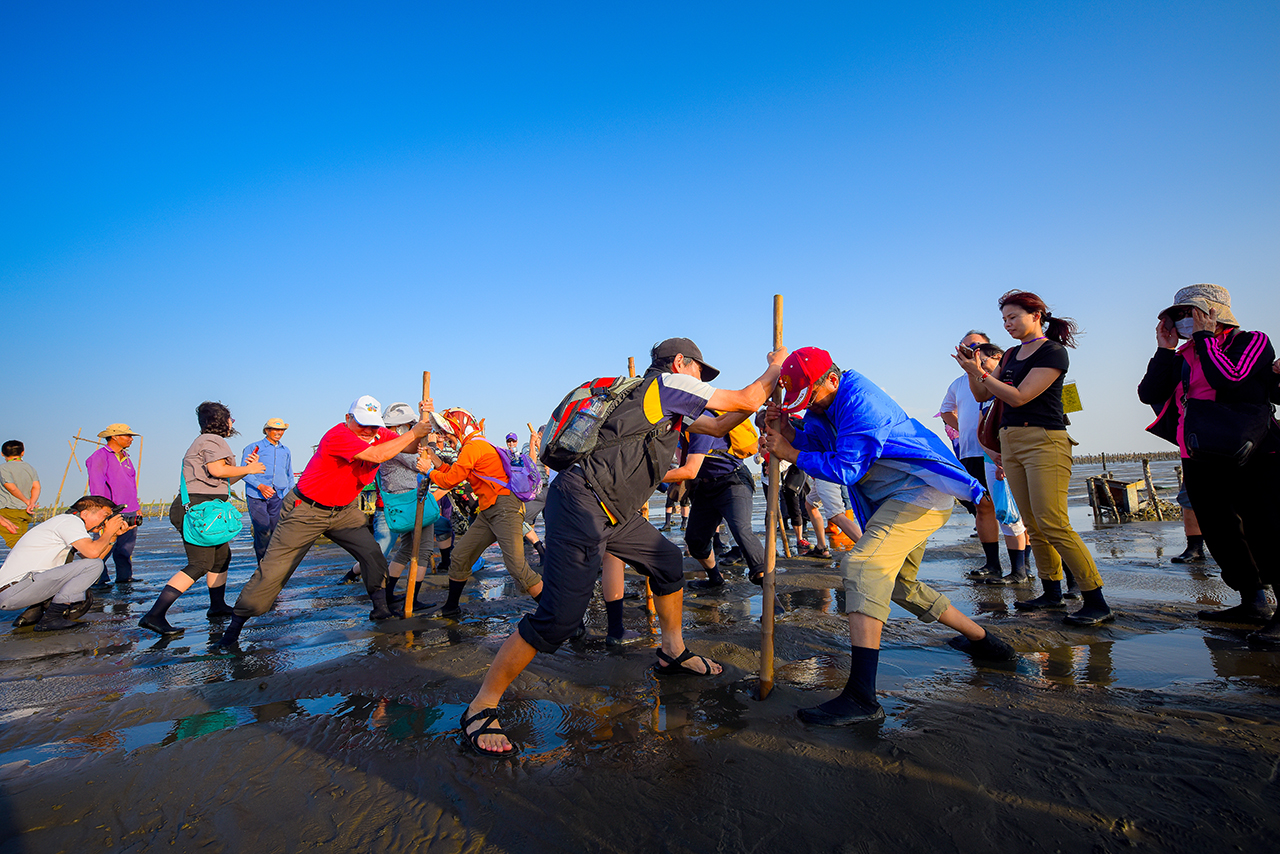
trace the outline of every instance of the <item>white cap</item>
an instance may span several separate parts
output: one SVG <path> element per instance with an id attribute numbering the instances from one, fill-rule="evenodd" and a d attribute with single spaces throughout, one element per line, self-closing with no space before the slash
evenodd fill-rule
<path id="1" fill-rule="evenodd" d="M 358 424 L 365 426 L 382 427 L 386 426 L 383 420 L 381 406 L 378 400 L 368 395 L 363 395 L 353 402 L 348 412 Z"/>

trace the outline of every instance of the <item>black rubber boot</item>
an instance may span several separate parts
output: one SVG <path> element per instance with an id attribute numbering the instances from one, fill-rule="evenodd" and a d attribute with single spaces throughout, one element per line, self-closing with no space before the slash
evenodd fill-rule
<path id="1" fill-rule="evenodd" d="M 1009 549 L 1008 553 L 1011 561 L 1011 571 L 1007 576 L 990 579 L 985 583 L 997 585 L 1007 585 L 1020 584 L 1030 581 L 1030 576 L 1027 566 L 1027 549 L 1017 550 Z"/>
<path id="2" fill-rule="evenodd" d="M 999 558 L 999 541 L 991 543 L 981 543 L 986 557 L 984 566 L 966 573 L 966 577 L 979 582 L 997 580 L 1001 578 L 1002 574 Z"/>
<path id="3" fill-rule="evenodd" d="M 67 619 L 80 620 L 90 609 L 94 602 L 92 594 L 86 589 L 84 599 L 68 606 Z"/>
<path id="4" fill-rule="evenodd" d="M 34 631 L 38 632 L 55 631 L 80 627 L 86 624 L 66 619 L 66 615 L 69 608 L 68 604 L 52 603 L 44 609 L 44 613 L 34 627 Z"/>
<path id="5" fill-rule="evenodd" d="M 1262 626 L 1268 623 L 1275 615 L 1275 609 L 1268 603 L 1265 590 L 1261 589 L 1253 592 L 1241 594 L 1242 601 L 1240 605 L 1220 610 L 1203 610 L 1196 613 L 1199 619 L 1216 622 L 1257 625 Z"/>
<path id="6" fill-rule="evenodd" d="M 207 619 L 213 620 L 229 617 L 234 614 L 234 609 L 225 603 L 225 584 L 220 586 L 207 588 L 209 596 L 210 605 L 206 612 Z"/>
<path id="7" fill-rule="evenodd" d="M 454 546 L 440 547 L 441 560 L 436 566 L 433 574 L 447 574 L 451 565 L 451 554 Z"/>
<path id="8" fill-rule="evenodd" d="M 1171 558 L 1171 562 L 1179 564 L 1194 563 L 1202 563 L 1206 561 L 1202 535 L 1189 535 L 1186 548 L 1181 554 Z"/>
<path id="9" fill-rule="evenodd" d="M 1082 596 L 1081 590 L 1076 579 L 1069 566 L 1064 563 L 1063 567 L 1064 577 L 1066 584 L 1066 588 L 1063 594 L 1063 599 L 1080 599 Z"/>
<path id="10" fill-rule="evenodd" d="M 1105 600 L 1101 587 L 1096 589 L 1082 592 L 1082 597 L 1084 601 L 1083 607 L 1077 611 L 1064 617 L 1064 623 L 1081 626 L 1094 626 L 1114 619 L 1114 615 Z"/>
<path id="11" fill-rule="evenodd" d="M 34 625 L 38 623 L 47 607 L 52 603 L 52 599 L 33 605 L 24 610 L 12 623 L 14 628 L 21 628 Z"/>
<path id="12" fill-rule="evenodd" d="M 369 595 L 373 606 L 370 615 L 370 619 L 374 621 L 380 621 L 393 618 L 395 615 L 388 607 L 387 595 L 388 591 L 384 588 L 377 588 Z"/>
<path id="13" fill-rule="evenodd" d="M 182 634 L 184 630 L 173 626 L 166 619 L 167 610 L 183 593 L 171 585 L 166 585 L 149 611 L 139 621 L 138 626 L 154 632 L 164 637 L 170 637 Z"/>
<path id="14" fill-rule="evenodd" d="M 1025 601 L 1018 601 L 1014 603 L 1015 609 L 1026 610 L 1035 610 L 1058 609 L 1066 607 L 1063 600 L 1061 579 L 1056 581 L 1040 578 L 1044 591 L 1041 596 Z"/>
<path id="15" fill-rule="evenodd" d="M 1248 635 L 1247 640 L 1251 647 L 1267 650 L 1280 650 L 1280 614 L 1271 618 L 1263 628 Z"/>

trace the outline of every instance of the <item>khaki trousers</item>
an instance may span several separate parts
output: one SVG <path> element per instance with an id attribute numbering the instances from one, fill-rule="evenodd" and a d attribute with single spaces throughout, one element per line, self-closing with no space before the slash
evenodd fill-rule
<path id="1" fill-rule="evenodd" d="M 323 510 L 301 501 L 291 489 L 284 499 L 284 506 L 263 558 L 254 574 L 244 586 L 235 605 L 235 612 L 237 616 L 254 617 L 266 613 L 274 604 L 279 594 L 311 547 L 322 536 L 327 536 L 359 561 L 363 580 L 369 593 L 383 586 L 388 567 L 386 559 L 368 527 L 366 515 L 360 510 L 358 501 L 344 507 L 331 510 Z"/>
<path id="2" fill-rule="evenodd" d="M 479 513 L 476 519 L 455 544 L 450 559 L 449 577 L 451 581 L 467 581 L 472 575 L 472 566 L 485 550 L 496 542 L 500 546 L 506 570 L 525 592 L 542 581 L 541 576 L 530 567 L 525 558 L 523 533 L 524 504 L 511 493 L 499 496 L 494 504 Z"/>
<path id="3" fill-rule="evenodd" d="M 951 605 L 946 597 L 916 579 L 928 537 L 949 520 L 951 510 L 929 510 L 897 500 L 891 499 L 884 502 L 869 519 L 862 538 L 842 559 L 841 566 L 845 578 L 846 612 L 862 614 L 885 623 L 890 616 L 890 602 L 896 603 L 924 622 L 935 622 Z"/>
<path id="4" fill-rule="evenodd" d="M 1039 426 L 1003 427 L 1000 432 L 1002 463 L 1008 483 L 1028 530 L 1037 569 L 1044 580 L 1057 581 L 1063 578 L 1063 561 L 1070 567 L 1082 591 L 1102 588 L 1102 581 L 1095 562 L 1081 538 L 1071 527 L 1068 514 L 1067 496 L 1072 469 L 1072 461 L 1070 441 L 1065 430 L 1048 430 Z"/>

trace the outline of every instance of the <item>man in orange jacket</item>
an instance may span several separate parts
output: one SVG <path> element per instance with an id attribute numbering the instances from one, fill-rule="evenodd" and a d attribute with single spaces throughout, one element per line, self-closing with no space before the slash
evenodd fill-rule
<path id="1" fill-rule="evenodd" d="M 501 550 L 507 571 L 518 584 L 537 601 L 542 591 L 542 577 L 530 567 L 525 557 L 523 534 L 524 504 L 506 485 L 506 470 L 498 454 L 504 453 L 483 437 L 483 419 L 478 424 L 466 409 L 452 408 L 432 415 L 437 428 L 458 451 L 457 460 L 451 464 L 445 463 L 428 444 L 418 464 L 436 488 L 434 493 L 438 499 L 465 480 L 470 483 L 479 501 L 477 518 L 454 545 L 449 570 L 449 593 L 440 613 L 447 617 L 460 615 L 460 596 L 472 572 L 472 565 L 488 547 L 497 542 Z"/>

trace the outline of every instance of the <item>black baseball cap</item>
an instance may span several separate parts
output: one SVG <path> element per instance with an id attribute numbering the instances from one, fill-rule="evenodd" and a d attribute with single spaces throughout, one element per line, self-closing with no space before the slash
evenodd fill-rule
<path id="1" fill-rule="evenodd" d="M 681 337 L 666 339 L 655 347 L 652 356 L 654 361 L 673 357 L 679 354 L 697 361 L 701 366 L 702 380 L 706 382 L 712 381 L 719 375 L 720 371 L 707 363 L 698 347 L 691 339 Z"/>

